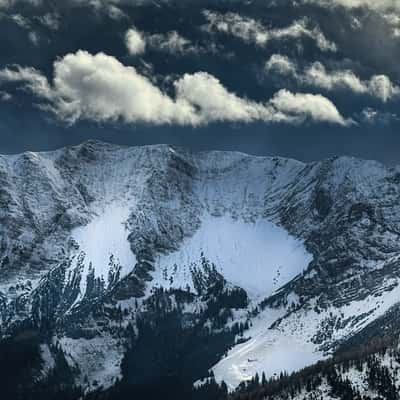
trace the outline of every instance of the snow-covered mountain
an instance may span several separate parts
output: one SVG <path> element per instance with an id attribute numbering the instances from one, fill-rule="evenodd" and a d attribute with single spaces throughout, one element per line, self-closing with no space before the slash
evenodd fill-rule
<path id="1" fill-rule="evenodd" d="M 400 299 L 400 169 L 387 167 L 375 162 L 344 157 L 308 164 L 289 159 L 251 156 L 239 153 L 221 152 L 192 153 L 184 149 L 168 146 L 124 147 L 92 141 L 77 146 L 46 153 L 29 153 L 0 157 L 0 252 L 1 264 L 0 297 L 1 336 L 7 341 L 29 332 L 37 338 L 41 361 L 30 369 L 31 382 L 49 382 L 61 364 L 70 371 L 72 385 L 88 392 L 113 386 L 117 381 L 142 382 L 150 376 L 183 376 L 191 384 L 200 385 L 210 372 L 233 389 L 256 374 L 272 377 L 283 371 L 295 371 L 329 356 L 339 347 L 362 342 L 386 329 L 396 334 L 400 327 L 390 316 L 397 312 Z"/>

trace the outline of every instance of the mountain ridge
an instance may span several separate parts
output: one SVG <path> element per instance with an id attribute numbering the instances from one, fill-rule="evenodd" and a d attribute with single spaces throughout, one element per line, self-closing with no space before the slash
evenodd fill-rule
<path id="1" fill-rule="evenodd" d="M 200 381 L 210 373 L 233 389 L 242 381 L 264 372 L 270 377 L 284 370 L 295 371 L 329 356 L 353 337 L 359 337 L 398 305 L 400 262 L 399 171 L 377 162 L 341 157 L 308 164 L 278 157 L 261 157 L 229 152 L 194 152 L 167 145 L 132 147 L 89 141 L 80 145 L 49 152 L 0 157 L 1 247 L 0 332 L 3 339 L 15 337 L 28 329 L 38 332 L 45 365 L 44 381 L 56 367 L 56 354 L 61 353 L 71 371 L 73 385 L 88 391 L 111 388 L 120 378 L 138 382 L 154 369 L 163 376 L 173 364 L 174 374 L 194 356 L 195 346 L 206 346 L 207 341 L 214 343 L 196 368 L 188 367 L 188 382 Z M 134 349 L 139 353 L 147 346 L 156 346 L 148 325 L 156 332 L 164 324 L 167 337 L 173 332 L 184 342 L 195 335 L 193 346 L 180 353 L 180 363 L 161 361 L 139 371 Z M 163 347 L 157 351 L 168 359 L 172 355 Z"/>

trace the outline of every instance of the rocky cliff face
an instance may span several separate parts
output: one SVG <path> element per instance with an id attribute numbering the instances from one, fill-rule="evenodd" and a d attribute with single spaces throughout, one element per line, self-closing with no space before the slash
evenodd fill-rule
<path id="1" fill-rule="evenodd" d="M 0 334 L 6 341 L 31 331 L 38 337 L 41 361 L 32 373 L 37 381 L 48 379 L 63 361 L 74 385 L 88 391 L 112 386 L 119 378 L 139 382 L 149 376 L 177 374 L 191 383 L 205 377 L 211 367 L 217 380 L 225 380 L 231 388 L 263 371 L 270 376 L 283 370 L 296 370 L 327 356 L 351 340 L 359 341 L 388 324 L 388 315 L 396 312 L 399 299 L 400 170 L 388 168 L 378 163 L 347 158 L 337 158 L 310 164 L 279 158 L 265 158 L 225 152 L 194 153 L 166 145 L 129 148 L 97 142 L 88 143 L 47 153 L 30 153 L 0 157 L 0 254 L 1 264 L 0 295 Z"/>

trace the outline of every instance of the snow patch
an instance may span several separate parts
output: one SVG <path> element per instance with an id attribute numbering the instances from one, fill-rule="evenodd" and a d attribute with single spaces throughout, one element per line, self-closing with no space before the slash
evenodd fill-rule
<path id="1" fill-rule="evenodd" d="M 160 255 L 156 262 L 153 285 L 156 286 L 184 288 L 188 285 L 193 289 L 190 269 L 201 266 L 202 255 L 217 268 L 227 281 L 246 290 L 250 298 L 254 299 L 268 296 L 298 275 L 304 270 L 312 259 L 311 255 L 306 251 L 303 242 L 291 236 L 282 228 L 264 219 L 258 219 L 254 222 L 246 222 L 241 219 L 234 219 L 228 216 L 215 217 L 207 214 L 203 216 L 201 225 L 194 235 L 183 242 L 179 250 L 167 255 Z"/>
<path id="2" fill-rule="evenodd" d="M 114 203 L 98 211 L 94 218 L 85 226 L 79 227 L 74 229 L 71 234 L 72 238 L 79 246 L 79 252 L 85 253 L 84 264 L 84 269 L 81 284 L 81 294 L 84 294 L 86 289 L 86 277 L 89 271 L 90 265 L 94 268 L 95 277 L 103 277 L 107 282 L 108 273 L 110 269 L 110 257 L 114 256 L 114 263 L 119 264 L 121 268 L 120 273 L 121 278 L 130 273 L 133 269 L 136 263 L 136 258 L 131 249 L 128 239 L 129 232 L 126 228 L 126 222 L 130 214 L 129 207 L 125 205 Z"/>
<path id="3" fill-rule="evenodd" d="M 316 350 L 316 345 L 312 343 L 303 336 L 301 332 L 282 332 L 278 329 L 270 329 L 272 323 L 284 315 L 286 311 L 283 307 L 282 309 L 266 309 L 252 321 L 253 326 L 249 330 L 245 332 L 246 336 L 252 337 L 247 342 L 240 344 L 231 349 L 226 357 L 213 367 L 213 371 L 217 382 L 224 380 L 227 384 L 230 390 L 234 389 L 243 381 L 247 381 L 253 378 L 257 372 L 261 378 L 263 371 L 267 378 L 275 377 L 285 371 L 289 373 L 297 371 L 322 359 L 325 356 L 320 352 Z"/>
<path id="4" fill-rule="evenodd" d="M 384 314 L 397 303 L 400 295 L 400 284 L 390 290 L 386 291 L 377 296 L 372 294 L 363 300 L 355 301 L 341 307 L 330 307 L 322 313 L 317 313 L 313 309 L 300 311 L 287 316 L 277 325 L 272 330 L 271 325 L 285 315 L 286 309 L 276 310 L 267 308 L 252 321 L 253 325 L 245 334 L 251 339 L 234 347 L 229 351 L 227 357 L 223 358 L 212 368 L 218 382 L 224 380 L 230 389 L 236 388 L 241 381 L 250 380 L 257 372 L 260 376 L 264 371 L 267 378 L 284 371 L 291 373 L 313 364 L 330 355 L 320 350 L 319 345 L 312 342 L 314 335 L 324 329 L 327 320 L 349 321 L 343 326 L 334 330 L 331 337 L 325 340 L 325 344 L 333 343 L 355 334 Z M 390 287 L 394 282 L 390 280 L 386 283 Z M 364 314 L 363 318 L 357 321 L 356 317 Z"/>

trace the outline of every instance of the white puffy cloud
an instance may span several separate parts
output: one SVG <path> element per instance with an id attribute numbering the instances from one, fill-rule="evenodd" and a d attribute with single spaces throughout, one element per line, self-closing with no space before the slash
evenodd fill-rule
<path id="1" fill-rule="evenodd" d="M 279 29 L 272 29 L 270 33 L 272 39 L 291 38 L 296 38 L 307 37 L 313 39 L 318 47 L 323 51 L 330 51 L 334 52 L 337 51 L 336 44 L 328 40 L 320 29 L 315 27 L 309 29 L 308 24 L 306 19 L 295 21 L 293 24 L 285 28 Z"/>
<path id="2" fill-rule="evenodd" d="M 265 103 L 259 103 L 245 99 L 227 91 L 225 87 L 213 75 L 202 72 L 191 75 L 187 74 L 175 83 L 177 98 L 184 99 L 201 111 L 200 117 L 204 122 L 211 121 L 226 121 L 247 122 L 256 121 L 300 123 L 307 119 L 347 125 L 349 123 L 340 114 L 333 103 L 321 95 L 305 94 L 294 94 L 286 90 L 279 91 L 272 99 Z"/>
<path id="3" fill-rule="evenodd" d="M 208 21 L 207 31 L 214 31 L 232 35 L 246 42 L 255 44 L 259 46 L 266 46 L 269 41 L 275 40 L 290 39 L 311 38 L 322 51 L 337 51 L 336 44 L 327 39 L 320 29 L 316 27 L 310 28 L 307 20 L 303 19 L 295 21 L 289 26 L 282 28 L 274 28 L 268 29 L 259 22 L 251 18 L 245 17 L 235 13 L 230 12 L 223 14 L 207 10 L 203 13 Z"/>
<path id="4" fill-rule="evenodd" d="M 396 38 L 400 37 L 400 0 L 300 0 L 300 4 L 314 4 L 331 9 L 337 7 L 337 6 L 344 7 L 350 10 L 358 8 L 366 9 L 378 13 L 381 17 L 385 19 L 388 26 L 392 31 L 392 35 Z M 357 17 L 353 16 L 353 27 L 358 30 L 361 26 L 361 21 L 357 19 Z M 298 5 L 297 0 L 293 0 L 293 4 Z"/>
<path id="5" fill-rule="evenodd" d="M 327 91 L 341 89 L 349 90 L 358 94 L 367 94 L 380 100 L 386 102 L 396 96 L 400 95 L 400 88 L 396 85 L 385 75 L 374 75 L 368 80 L 363 80 L 357 76 L 354 72 L 348 69 L 327 71 L 324 65 L 320 62 L 315 62 L 309 65 L 300 71 L 296 63 L 290 60 L 288 57 L 280 55 L 274 55 L 266 62 L 265 67 L 267 73 L 276 73 L 293 78 L 300 84 L 323 89 Z"/>
<path id="6" fill-rule="evenodd" d="M 193 74 L 185 74 L 182 78 L 175 82 L 176 94 L 178 99 L 183 99 L 191 104 L 197 109 L 201 110 L 199 117 L 201 122 L 214 121 L 223 121 L 246 122 L 261 120 L 268 121 L 278 120 L 280 116 L 274 115 L 274 111 L 269 105 L 265 105 L 241 98 L 234 94 L 227 91 L 220 81 L 208 73 L 200 72 Z"/>
<path id="7" fill-rule="evenodd" d="M 176 31 L 171 31 L 164 34 L 156 34 L 148 35 L 146 38 L 147 43 L 153 48 L 155 49 L 173 54 L 180 54 L 198 52 L 201 50 L 194 45 L 193 45 L 191 41 L 181 35 Z"/>
<path id="8" fill-rule="evenodd" d="M 342 125 L 346 125 L 352 122 L 350 121 L 345 121 L 338 111 L 334 104 L 328 99 L 320 95 L 298 93 L 294 94 L 285 89 L 282 89 L 272 97 L 271 103 L 274 107 L 287 115 L 292 115 L 296 116 L 301 115 L 307 116 L 316 121 L 324 121 Z"/>
<path id="9" fill-rule="evenodd" d="M 254 43 L 258 45 L 263 46 L 267 43 L 270 38 L 269 32 L 267 30 L 261 23 L 250 18 L 246 18 L 234 13 L 222 14 L 207 10 L 203 12 L 208 22 L 207 30 L 221 32 L 237 37 L 247 42 Z"/>
<path id="10" fill-rule="evenodd" d="M 374 75 L 368 83 L 369 92 L 380 99 L 385 102 L 396 96 L 400 95 L 400 88 L 392 83 L 390 79 L 385 75 Z"/>
<path id="11" fill-rule="evenodd" d="M 100 122 L 105 121 L 121 120 L 129 123 L 142 122 L 154 124 L 202 125 L 218 121 L 239 122 L 250 122 L 254 121 L 298 123 L 308 120 L 346 125 L 350 123 L 342 117 L 332 102 L 321 95 L 303 94 L 294 94 L 286 90 L 278 92 L 272 99 L 262 104 L 239 96 L 227 90 L 218 79 L 208 73 L 202 72 L 184 75 L 173 83 L 175 95 L 171 96 L 163 92 L 146 77 L 138 73 L 134 67 L 123 65 L 114 57 L 101 53 L 93 55 L 85 51 L 79 51 L 73 54 L 68 54 L 54 63 L 54 76 L 51 84 L 39 71 L 32 68 L 17 67 L 0 70 L 0 83 L 15 82 L 22 82 L 26 90 L 33 92 L 41 100 L 40 107 L 51 111 L 61 120 L 73 123 L 81 118 Z"/>
<path id="12" fill-rule="evenodd" d="M 176 31 L 171 31 L 164 33 L 159 33 L 151 34 L 139 31 L 135 28 L 130 28 L 125 35 L 125 42 L 130 54 L 143 54 L 147 47 L 159 51 L 169 53 L 175 55 L 181 55 L 189 53 L 199 53 L 204 51 L 207 49 L 195 45 L 188 39 L 184 37 Z"/>
<path id="13" fill-rule="evenodd" d="M 384 11 L 391 10 L 400 10 L 400 4 L 398 0 L 302 0 L 303 3 L 311 3 L 318 4 L 324 6 L 330 7 L 335 6 L 341 6 L 349 8 L 367 7 L 371 9 L 380 11 L 380 10 Z"/>
<path id="14" fill-rule="evenodd" d="M 392 31 L 393 36 L 396 38 L 400 37 L 400 13 L 393 12 L 389 12 L 384 14 L 383 15 L 383 19 L 384 18 L 391 29 Z"/>
<path id="15" fill-rule="evenodd" d="M 291 76 L 297 76 L 297 65 L 291 61 L 288 57 L 280 54 L 273 54 L 270 58 L 265 64 L 265 68 L 267 72 L 271 72 L 278 73 L 282 75 Z"/>
<path id="16" fill-rule="evenodd" d="M 145 51 L 146 46 L 146 42 L 143 34 L 135 28 L 133 27 L 126 32 L 125 37 L 125 43 L 128 50 L 131 55 L 143 54 Z"/>
<path id="17" fill-rule="evenodd" d="M 303 78 L 307 84 L 311 84 L 317 87 L 323 88 L 327 90 L 331 90 L 339 88 L 345 88 L 357 93 L 364 93 L 368 91 L 367 85 L 363 82 L 350 70 L 344 70 L 330 71 L 328 72 L 323 64 L 319 62 L 315 62 L 305 69 Z"/>
<path id="18" fill-rule="evenodd" d="M 67 55 L 54 63 L 54 77 L 52 86 L 40 72 L 32 68 L 18 67 L 14 69 L 7 68 L 0 71 L 0 82 L 24 82 L 26 89 L 34 93 L 37 97 L 48 101 L 43 107 L 54 112 L 59 119 L 72 123 L 79 119 L 86 119 L 98 121 L 103 121 L 121 119 L 128 122 L 134 122 L 169 123 L 174 122 L 182 124 L 191 122 L 192 110 L 189 104 L 174 101 L 164 94 L 145 77 L 141 75 L 132 67 L 125 66 L 113 57 L 100 53 L 94 56 L 83 50 L 76 53 Z"/>
<path id="19" fill-rule="evenodd" d="M 320 63 L 316 62 L 306 69 L 303 79 L 310 85 L 330 90 L 341 88 L 347 89 L 360 94 L 368 94 L 385 102 L 400 94 L 400 88 L 391 82 L 391 80 L 385 75 L 374 75 L 368 80 L 362 80 L 351 71 L 347 70 L 327 71 L 325 67 Z"/>

